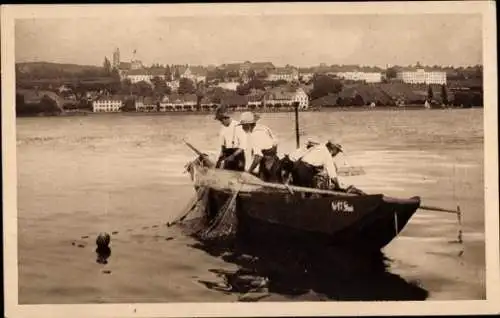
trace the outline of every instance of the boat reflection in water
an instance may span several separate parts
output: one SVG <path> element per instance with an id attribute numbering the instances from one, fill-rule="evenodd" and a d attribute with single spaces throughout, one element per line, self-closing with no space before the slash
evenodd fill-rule
<path id="1" fill-rule="evenodd" d="M 399 276 L 388 272 L 389 261 L 382 252 L 361 253 L 341 247 L 300 245 L 294 242 L 292 247 L 269 240 L 268 244 L 248 244 L 241 241 L 199 241 L 191 246 L 202 250 L 229 263 L 237 265 L 239 269 L 232 271 L 214 268 L 210 270 L 219 278 L 213 281 L 202 280 L 198 282 L 213 290 L 238 295 L 240 301 L 272 300 L 273 297 L 302 300 L 374 301 L 379 300 L 425 300 L 428 296 L 428 292 L 416 284 L 408 282 Z"/>
<path id="2" fill-rule="evenodd" d="M 106 264 L 108 263 L 108 259 L 111 255 L 111 250 L 109 246 L 98 246 L 95 251 L 97 257 L 96 262 L 100 264 Z"/>

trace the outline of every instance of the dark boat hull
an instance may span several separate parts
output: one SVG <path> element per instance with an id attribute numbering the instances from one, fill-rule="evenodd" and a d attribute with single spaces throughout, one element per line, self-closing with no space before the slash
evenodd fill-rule
<path id="1" fill-rule="evenodd" d="M 420 205 L 420 197 L 414 197 L 406 200 L 390 198 L 380 195 L 346 196 L 348 195 L 314 197 L 304 198 L 301 193 L 293 194 L 282 192 L 258 193 L 252 192 L 244 192 L 237 195 L 236 210 L 238 222 L 237 238 L 247 242 L 262 244 L 285 243 L 295 247 L 313 244 L 344 246 L 368 250 L 379 250 L 388 244 L 401 232 Z M 211 189 L 209 204 L 209 211 L 218 211 L 231 196 L 229 192 Z"/>

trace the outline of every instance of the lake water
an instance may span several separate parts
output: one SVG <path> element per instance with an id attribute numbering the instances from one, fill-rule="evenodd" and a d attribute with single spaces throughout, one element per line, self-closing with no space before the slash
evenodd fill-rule
<path id="1" fill-rule="evenodd" d="M 234 280 L 234 274 L 245 266 L 240 261 L 199 248 L 195 241 L 165 224 L 180 213 L 193 194 L 188 176 L 183 173 L 184 164 L 195 156 L 182 142 L 184 138 L 206 153 L 216 153 L 219 124 L 210 115 L 154 115 L 102 114 L 76 117 L 17 118 L 19 272 L 19 303 L 44 303 L 230 301 L 239 300 L 249 290 L 234 288 L 222 292 L 212 287 L 224 280 Z M 422 196 L 423 204 L 455 209 L 458 204 L 463 212 L 464 245 L 455 243 L 458 229 L 455 215 L 419 210 L 398 238 L 383 250 L 388 268 L 374 280 L 365 276 L 363 283 L 336 280 L 320 285 L 293 272 L 286 277 L 292 282 L 279 285 L 277 276 L 265 271 L 267 279 L 275 282 L 262 299 L 266 301 L 377 299 L 485 299 L 485 279 L 483 114 L 482 109 L 438 110 L 343 112 L 320 112 L 299 114 L 302 133 L 332 139 L 342 144 L 349 164 L 363 167 L 367 175 L 346 177 L 342 180 L 364 190 L 399 197 Z M 285 153 L 295 148 L 293 113 L 263 114 L 261 121 L 273 129 L 280 140 L 280 152 Z M 106 265 L 96 263 L 95 234 L 101 231 L 112 233 L 111 254 Z M 321 274 L 323 282 L 340 274 L 341 266 L 325 260 L 330 268 Z M 295 285 L 301 285 L 301 292 L 291 292 Z"/>

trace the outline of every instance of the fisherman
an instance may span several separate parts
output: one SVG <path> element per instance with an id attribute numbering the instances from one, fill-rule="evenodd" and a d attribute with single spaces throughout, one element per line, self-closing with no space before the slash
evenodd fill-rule
<path id="1" fill-rule="evenodd" d="M 306 149 L 300 149 L 290 155 L 290 159 L 295 162 L 292 173 L 293 184 L 299 186 L 324 189 L 342 190 L 339 180 L 337 172 L 337 167 L 335 163 L 335 157 L 341 152 L 343 152 L 341 145 L 328 141 L 325 143 L 321 143 L 316 140 L 310 140 L 306 145 Z"/>
<path id="2" fill-rule="evenodd" d="M 281 182 L 280 169 L 280 161 L 277 155 L 277 140 L 275 136 L 267 126 L 257 123 L 259 116 L 251 112 L 245 112 L 241 114 L 240 124 L 243 130 L 247 133 L 247 141 L 251 147 L 253 160 L 248 170 L 251 174 L 258 164 L 258 177 L 267 182 Z"/>
<path id="3" fill-rule="evenodd" d="M 290 155 L 289 154 L 285 154 L 280 163 L 281 167 L 282 182 L 287 184 L 293 182 L 292 178 L 292 174 L 294 170 L 296 158 L 300 157 L 301 155 L 306 153 L 309 149 L 319 144 L 318 139 L 314 137 L 309 137 L 303 147 L 298 149 Z M 293 160 L 289 157 L 291 156 L 295 159 Z"/>
<path id="4" fill-rule="evenodd" d="M 222 125 L 219 134 L 219 142 L 221 146 L 220 154 L 216 164 L 216 168 L 238 171 L 245 171 L 245 155 L 244 150 L 246 146 L 246 135 L 242 128 L 236 120 L 232 119 L 229 111 L 226 107 L 221 105 L 216 110 L 215 119 L 219 121 Z"/>

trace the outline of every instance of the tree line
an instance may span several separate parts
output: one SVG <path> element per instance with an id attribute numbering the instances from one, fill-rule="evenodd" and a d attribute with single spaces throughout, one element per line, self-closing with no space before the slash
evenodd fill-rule
<path id="1" fill-rule="evenodd" d="M 53 115 L 60 114 L 61 110 L 58 106 L 56 101 L 49 97 L 50 96 L 45 95 L 36 103 L 26 103 L 23 94 L 16 94 L 16 116 L 26 116 L 40 114 Z"/>

